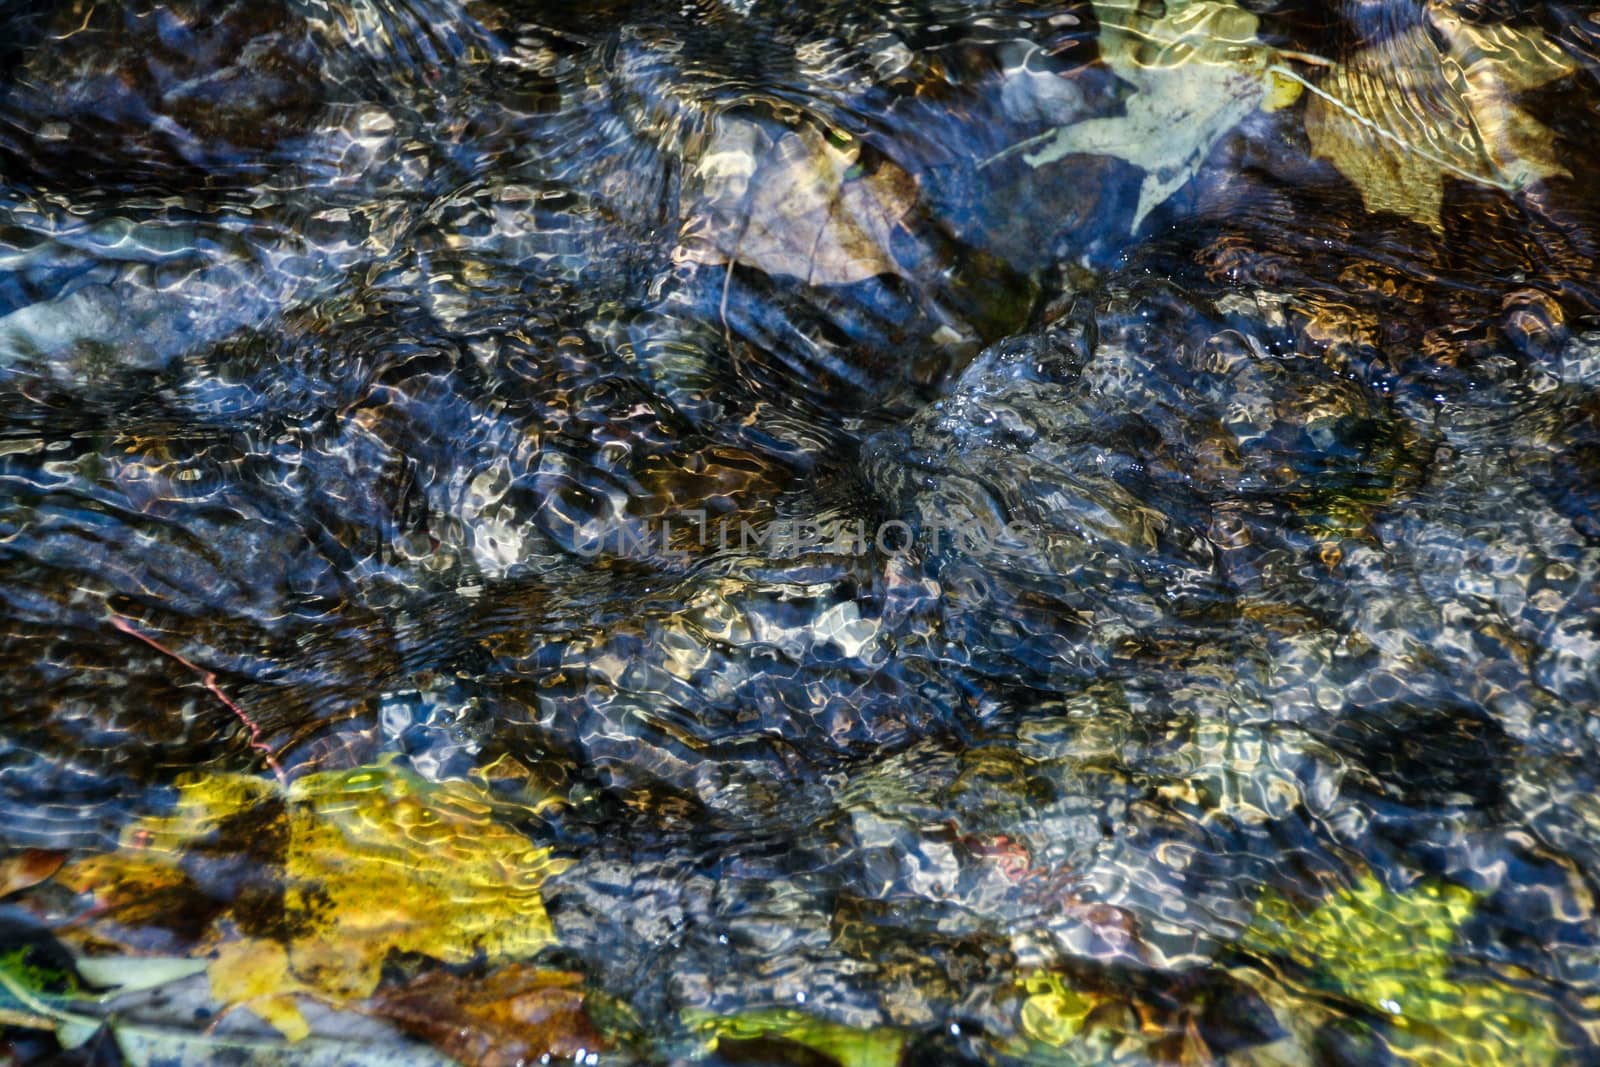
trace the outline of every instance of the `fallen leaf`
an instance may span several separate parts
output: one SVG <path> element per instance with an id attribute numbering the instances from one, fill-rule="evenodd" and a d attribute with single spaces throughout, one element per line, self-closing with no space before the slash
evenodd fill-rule
<path id="1" fill-rule="evenodd" d="M 1446 9 L 1428 8 L 1429 23 L 1446 45 L 1442 51 L 1428 25 L 1421 24 L 1356 54 L 1347 64 L 1334 69 L 1321 83 L 1306 110 L 1306 129 L 1315 155 L 1328 159 L 1360 190 L 1367 211 L 1401 214 L 1440 232 L 1444 178 L 1448 176 L 1513 192 L 1535 180 L 1568 173 L 1554 156 L 1553 133 L 1516 105 L 1513 94 L 1557 80 L 1575 69 L 1559 48 L 1536 30 L 1470 25 Z"/>
<path id="2" fill-rule="evenodd" d="M 879 159 L 870 170 L 864 167 L 861 143 L 837 132 L 806 125 L 774 137 L 761 124 L 732 118 L 721 121 L 695 171 L 701 197 L 690 205 L 677 258 L 708 265 L 739 263 L 771 274 L 792 276 L 815 286 L 850 284 L 883 274 L 904 273 L 891 251 L 892 234 L 916 204 L 916 180 L 888 159 Z"/>
<path id="3" fill-rule="evenodd" d="M 1457 953 L 1458 932 L 1476 911 L 1476 895 L 1461 886 L 1429 882 L 1395 893 L 1370 873 L 1309 909 L 1271 892 L 1264 894 L 1239 945 L 1254 953 L 1291 961 L 1305 976 L 1305 988 L 1334 993 L 1357 1003 L 1385 1023 L 1386 1042 L 1409 1061 L 1444 1066 L 1473 1062 L 1548 1064 L 1570 1062 L 1575 1050 L 1564 1046 L 1556 1005 L 1536 994 L 1536 982 L 1512 982 L 1459 969 L 1470 953 Z"/>
<path id="4" fill-rule="evenodd" d="M 94 906 L 84 917 L 80 928 L 64 931 L 63 936 L 90 951 L 104 951 L 107 944 L 131 953 L 152 952 L 167 954 L 186 952 L 202 937 L 219 908 L 189 878 L 185 871 L 166 856 L 124 852 L 87 857 L 62 866 L 55 881 L 76 893 L 94 893 Z"/>
<path id="5" fill-rule="evenodd" d="M 66 853 L 58 851 L 30 849 L 0 859 L 0 899 L 38 884 L 48 879 L 57 872 L 64 862 Z"/>
<path id="6" fill-rule="evenodd" d="M 62 1064 L 72 1064 L 78 1067 L 124 1067 L 129 1063 L 120 1046 L 114 1024 L 101 1023 L 85 1036 L 81 1034 L 82 1026 L 76 1034 L 67 1028 L 57 1029 L 57 1036 L 64 1049 L 70 1049 L 70 1055 L 64 1053 L 55 1062 Z"/>
<path id="7" fill-rule="evenodd" d="M 0 945 L 6 946 L 0 953 L 0 991 L 0 1007 L 38 1009 L 21 994 L 9 998 L 5 994 L 23 990 L 49 997 L 74 995 L 82 988 L 82 982 L 73 965 L 72 956 L 52 935 L 42 930 L 20 927 L 8 921 L 0 923 Z"/>
<path id="8" fill-rule="evenodd" d="M 300 1041 L 309 1035 L 309 1028 L 292 995 L 315 991 L 301 982 L 290 971 L 288 952 L 282 944 L 266 940 L 244 940 L 223 945 L 211 962 L 208 971 L 212 996 L 221 1003 L 234 1007 L 244 1007 L 273 1026 L 291 1042 Z"/>
<path id="9" fill-rule="evenodd" d="M 1065 1047 L 1080 1033 L 1088 1016 L 1097 1004 L 1097 998 L 1072 989 L 1058 974 L 1040 972 L 1019 981 L 1025 996 L 1020 1009 L 1019 1022 L 1024 1033 L 1033 1040 L 1054 1047 Z"/>
<path id="10" fill-rule="evenodd" d="M 470 1067 L 512 1067 L 549 1057 L 572 1058 L 585 1051 L 602 1051 L 608 1044 L 595 1029 L 587 1013 L 580 975 L 514 964 L 476 980 L 445 973 L 428 974 L 397 988 L 385 990 L 367 1002 L 364 1010 L 391 1020 L 406 1032 L 423 1039 Z"/>
<path id="11" fill-rule="evenodd" d="M 685 1022 L 708 1038 L 713 1049 L 766 1039 L 775 1039 L 800 1045 L 829 1058 L 843 1067 L 897 1067 L 905 1042 L 905 1033 L 893 1028 L 865 1029 L 848 1026 L 791 1010 L 775 1009 L 730 1016 L 720 1016 L 697 1011 L 685 1013 Z"/>
<path id="12" fill-rule="evenodd" d="M 111 995 L 119 995 L 160 987 L 207 970 L 205 961 L 183 958 L 126 956 L 122 957 L 89 957 L 76 959 L 77 971 L 87 982 Z"/>
<path id="13" fill-rule="evenodd" d="M 1145 15 L 1138 0 L 1095 0 L 1092 5 L 1100 25 L 1100 60 L 1135 91 L 1125 101 L 1123 114 L 1073 123 L 1009 149 L 996 159 L 1022 150 L 1029 165 L 1040 166 L 1073 154 L 1112 156 L 1146 171 L 1130 230 L 1135 232 L 1147 215 L 1196 175 L 1216 141 L 1255 110 L 1286 106 L 1298 95 L 1298 83 L 1283 79 L 1275 69 L 1278 54 L 1256 38 L 1257 16 L 1226 0 L 1169 0 L 1160 18 Z"/>
<path id="14" fill-rule="evenodd" d="M 247 1063 L 261 1067 L 449 1067 L 450 1062 L 415 1045 L 375 1044 L 368 1039 L 340 1040 L 314 1037 L 288 1048 L 282 1042 L 193 1028 L 193 1019 L 183 1014 L 182 998 L 161 1009 L 153 1001 L 136 1010 L 139 1016 L 173 1010 L 178 1016 L 135 1021 L 100 1004 L 107 995 L 83 989 L 64 949 L 58 946 L 44 954 L 58 957 L 59 965 L 25 948 L 0 954 L 0 1024 L 52 1032 L 66 1054 L 50 1062 L 99 1062 L 96 1053 L 117 1054 L 131 1067 L 207 1067 L 219 1063 Z M 162 985 L 206 965 L 200 960 L 116 958 L 75 962 L 102 982 L 109 977 L 119 985 L 118 993 Z"/>
<path id="15" fill-rule="evenodd" d="M 247 826 L 261 839 L 280 842 L 272 867 L 254 874 L 251 915 L 233 915 L 233 925 L 251 936 L 230 940 L 215 922 L 208 942 L 217 949 L 209 971 L 214 995 L 225 1004 L 247 1006 L 294 1040 L 306 1031 L 292 998 L 303 993 L 337 1006 L 367 997 L 378 985 L 382 965 L 391 952 L 422 954 L 455 965 L 482 959 L 492 964 L 532 955 L 555 940 L 539 891 L 543 880 L 566 865 L 496 818 L 506 806 L 475 784 L 458 781 L 431 783 L 390 763 L 345 772 L 310 775 L 287 785 L 241 775 L 192 776 L 180 781 L 177 810 L 168 817 L 143 820 L 127 830 L 120 851 L 72 866 L 64 875 L 77 887 L 115 900 L 147 887 L 174 883 L 224 826 Z M 281 914 L 260 914 L 260 900 L 281 898 Z"/>

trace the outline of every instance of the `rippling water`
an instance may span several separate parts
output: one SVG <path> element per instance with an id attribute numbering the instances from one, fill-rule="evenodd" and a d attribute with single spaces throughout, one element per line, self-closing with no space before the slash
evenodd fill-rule
<path id="1" fill-rule="evenodd" d="M 0 905 L 0 942 L 83 956 L 196 956 L 236 1059 L 312 1063 L 317 1041 L 357 1033 L 363 1055 L 432 1058 L 391 1024 L 480 1064 L 575 1055 L 588 1062 L 818 1064 L 1593 1062 L 1600 1026 L 1600 178 L 1600 10 L 1572 3 L 1243 0 L 914 1 L 77 0 L 0 4 L 0 788 L 0 864 L 67 866 Z M 535 964 L 542 1015 L 495 1022 L 479 1046 L 438 1033 L 443 1001 L 501 1001 Z M 49 1010 L 12 999 L 35 1028 L 6 1030 L 23 1060 L 72 1041 Z M 360 918 L 411 894 L 439 905 L 383 925 Z"/>

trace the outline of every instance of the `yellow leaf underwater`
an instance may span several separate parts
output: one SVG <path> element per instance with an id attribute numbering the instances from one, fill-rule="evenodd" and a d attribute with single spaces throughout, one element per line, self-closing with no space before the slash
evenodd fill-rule
<path id="1" fill-rule="evenodd" d="M 309 1028 L 294 1001 L 292 994 L 313 992 L 292 977 L 289 970 L 288 953 L 280 943 L 263 940 L 247 940 L 225 944 L 219 949 L 208 970 L 211 993 L 219 1002 L 232 1006 L 243 1006 L 275 1027 L 291 1041 L 300 1040 L 309 1035 Z"/>
<path id="2" fill-rule="evenodd" d="M 115 895 L 124 876 L 148 882 L 154 868 L 179 869 L 197 850 L 216 850 L 216 838 L 243 832 L 268 856 L 251 893 L 241 895 L 229 917 L 247 939 L 222 943 L 210 968 L 213 993 L 225 1004 L 247 1006 L 294 1040 L 306 1032 L 291 996 L 304 993 L 337 1005 L 366 997 L 377 987 L 383 962 L 393 952 L 422 954 L 453 965 L 482 959 L 493 965 L 531 956 L 555 940 L 539 889 L 546 878 L 567 866 L 494 817 L 504 805 L 470 782 L 429 783 L 408 771 L 386 764 L 351 771 L 308 776 L 283 787 L 271 781 L 239 775 L 195 776 L 181 782 L 176 812 L 131 826 L 118 853 L 86 860 L 72 880 L 97 893 Z M 281 890 L 281 911 L 241 907 L 239 902 L 269 897 Z"/>
<path id="3" fill-rule="evenodd" d="M 1258 902 L 1256 917 L 1239 944 L 1255 953 L 1290 961 L 1321 992 L 1332 992 L 1357 1003 L 1387 1024 L 1383 1033 L 1390 1050 L 1409 1062 L 1446 1067 L 1477 1063 L 1545 1065 L 1568 1062 L 1574 1050 L 1563 1047 L 1553 1006 L 1530 990 L 1474 974 L 1457 972 L 1456 932 L 1473 915 L 1477 903 L 1472 892 L 1455 885 L 1426 883 L 1401 894 L 1391 891 L 1370 874 L 1307 911 L 1272 893 Z"/>
<path id="4" fill-rule="evenodd" d="M 1022 1033 L 1045 1045 L 1063 1048 L 1077 1036 L 1094 1007 L 1094 998 L 1070 988 L 1059 974 L 1039 973 L 1022 979 L 1021 984 L 1028 997 L 1022 1002 L 1021 1017 Z"/>
<path id="5" fill-rule="evenodd" d="M 1324 79 L 1306 109 L 1306 128 L 1314 153 L 1331 161 L 1360 191 L 1367 211 L 1401 214 L 1440 232 L 1443 183 L 1447 176 L 1515 192 L 1531 181 L 1568 173 L 1555 158 L 1552 133 L 1516 105 L 1512 94 L 1556 80 L 1575 69 L 1559 48 L 1535 30 L 1471 25 L 1443 9 L 1429 8 L 1430 27 L 1422 24 L 1360 52 Z M 1435 33 L 1447 44 L 1442 50 L 1435 42 Z"/>
<path id="6" fill-rule="evenodd" d="M 1020 983 L 1026 995 L 1021 1007 L 1019 1021 L 1024 1033 L 1033 1040 L 1052 1047 L 1065 1047 L 1079 1034 L 1097 1001 L 1091 996 L 1071 989 L 1058 974 L 1042 973 L 1025 978 Z"/>

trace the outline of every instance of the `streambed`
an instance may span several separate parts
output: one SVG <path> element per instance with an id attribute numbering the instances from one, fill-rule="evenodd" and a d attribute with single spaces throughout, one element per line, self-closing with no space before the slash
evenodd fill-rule
<path id="1" fill-rule="evenodd" d="M 279 0 L 272 4 L 79 0 L 2 6 L 14 31 L 0 49 L 0 1024 L 20 1062 L 597 1062 L 629 1064 L 1587 1063 L 1600 1036 L 1600 804 L 1600 193 L 1593 170 L 1600 13 L 1569 3 L 1040 2 Z"/>

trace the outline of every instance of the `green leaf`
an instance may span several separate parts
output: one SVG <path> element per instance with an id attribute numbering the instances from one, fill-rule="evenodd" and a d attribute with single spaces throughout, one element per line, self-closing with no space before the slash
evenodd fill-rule
<path id="1" fill-rule="evenodd" d="M 791 1010 L 774 1009 L 731 1016 L 719 1016 L 701 1012 L 686 1012 L 683 1021 L 709 1039 L 712 1049 L 721 1040 L 749 1040 L 759 1038 L 778 1038 L 800 1044 L 833 1058 L 843 1067 L 896 1067 L 905 1042 L 905 1033 L 891 1028 L 867 1029 L 855 1028 Z"/>
<path id="2" fill-rule="evenodd" d="M 1026 1036 L 1043 1044 L 1058 1048 L 1066 1046 L 1080 1033 L 1088 1016 L 1096 1005 L 1096 999 L 1067 987 L 1061 976 L 1051 973 L 1041 973 L 1022 980 L 1020 984 L 1027 995 L 1020 1010 L 1020 1024 Z"/>
<path id="3" fill-rule="evenodd" d="M 1405 893 L 1392 892 L 1370 874 L 1307 911 L 1280 896 L 1269 893 L 1259 901 L 1256 916 L 1240 942 L 1245 949 L 1294 963 L 1320 989 L 1355 1001 L 1388 1023 L 1381 1034 L 1390 1046 L 1413 1060 L 1438 1066 L 1478 1063 L 1541 1065 L 1566 1062 L 1571 1052 L 1561 1044 L 1552 1006 L 1524 989 L 1459 971 L 1454 950 L 1457 930 L 1475 911 L 1474 894 L 1459 886 L 1427 882 Z"/>
<path id="4" fill-rule="evenodd" d="M 77 978 L 71 971 L 42 961 L 34 946 L 26 945 L 0 953 L 0 960 L 0 998 L 5 997 L 5 991 L 20 989 L 39 997 L 52 997 L 75 991 L 79 984 Z M 18 997 L 13 991 L 10 1000 L 15 1001 Z"/>

